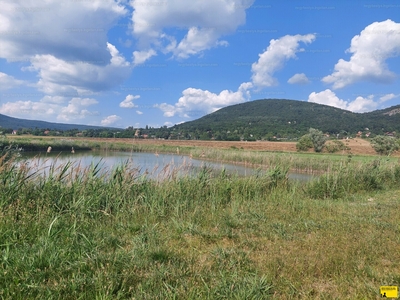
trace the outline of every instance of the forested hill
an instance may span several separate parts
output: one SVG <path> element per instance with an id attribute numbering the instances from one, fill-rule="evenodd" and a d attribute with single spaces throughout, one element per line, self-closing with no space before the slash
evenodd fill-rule
<path id="1" fill-rule="evenodd" d="M 174 126 L 175 131 L 181 131 L 191 136 L 196 135 L 200 139 L 214 138 L 220 140 L 237 139 L 238 136 L 248 140 L 269 138 L 274 136 L 279 137 L 298 137 L 306 133 L 310 127 L 318 129 L 326 133 L 335 134 L 354 134 L 360 131 L 367 131 L 374 135 L 395 131 L 400 132 L 400 105 L 383 110 L 379 110 L 368 113 L 356 113 L 329 106 L 301 101 L 278 99 L 267 99 L 248 102 L 223 108 L 199 119 Z"/>
<path id="2" fill-rule="evenodd" d="M 77 124 L 72 124 L 54 123 L 42 121 L 32 120 L 21 119 L 15 118 L 0 114 L 0 128 L 13 129 L 17 130 L 23 128 L 28 128 L 33 129 L 37 128 L 40 129 L 59 130 L 63 130 L 61 131 L 76 129 L 80 130 L 95 129 L 105 129 L 104 127 L 96 126 L 81 125 Z"/>

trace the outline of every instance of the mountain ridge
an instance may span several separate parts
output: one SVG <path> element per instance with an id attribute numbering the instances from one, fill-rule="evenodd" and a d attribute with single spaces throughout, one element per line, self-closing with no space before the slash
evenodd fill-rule
<path id="1" fill-rule="evenodd" d="M 119 128 L 108 127 L 89 125 L 77 124 L 57 123 L 38 120 L 32 120 L 16 118 L 12 117 L 2 114 L 0 114 L 0 128 L 13 129 L 15 130 L 23 128 L 33 129 L 38 128 L 38 129 L 61 130 L 69 130 L 76 129 L 80 130 L 95 129 L 121 129 Z"/>
<path id="2" fill-rule="evenodd" d="M 243 139 L 249 140 L 253 138 L 260 139 L 277 136 L 284 137 L 298 137 L 306 133 L 311 126 L 329 134 L 354 134 L 360 131 L 367 131 L 373 134 L 383 134 L 387 132 L 400 131 L 400 105 L 364 113 L 357 113 L 326 105 L 297 100 L 279 99 L 261 99 L 228 106 L 195 120 L 179 124 L 174 126 L 175 130 L 186 132 L 190 135 L 197 134 L 200 139 L 207 139 L 204 133 L 208 133 L 208 138 L 219 139 L 223 140 L 233 138 L 237 139 L 238 134 Z"/>

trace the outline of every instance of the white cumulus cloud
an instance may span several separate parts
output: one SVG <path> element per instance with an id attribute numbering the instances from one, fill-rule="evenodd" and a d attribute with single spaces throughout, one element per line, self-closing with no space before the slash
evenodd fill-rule
<path id="1" fill-rule="evenodd" d="M 263 53 L 259 54 L 259 60 L 252 64 L 252 80 L 254 85 L 259 88 L 270 87 L 278 84 L 277 79 L 273 77 L 274 73 L 282 68 L 284 64 L 287 60 L 297 58 L 296 53 L 304 51 L 304 49 L 300 48 L 300 43 L 310 43 L 314 41 L 316 37 L 314 34 L 309 34 L 305 35 L 287 35 L 277 39 L 272 39 L 268 48 Z"/>
<path id="2" fill-rule="evenodd" d="M 0 90 L 4 90 L 13 88 L 20 85 L 24 84 L 24 81 L 15 79 L 14 77 L 6 74 L 2 72 L 0 72 Z"/>
<path id="3" fill-rule="evenodd" d="M 388 58 L 395 57 L 400 55 L 400 24 L 391 20 L 387 20 L 382 22 L 375 22 L 369 25 L 351 40 L 351 45 L 347 52 L 352 54 L 349 61 L 342 59 L 338 61 L 334 68 L 334 72 L 321 80 L 326 83 L 332 84 L 334 89 L 338 89 L 360 81 L 366 81 L 386 83 L 390 82 L 395 78 L 395 74 L 389 70 L 386 61 Z"/>
<path id="4" fill-rule="evenodd" d="M 140 95 L 135 95 L 128 94 L 125 99 L 121 102 L 119 106 L 123 108 L 131 108 L 138 107 L 132 102 L 136 99 L 139 99 L 140 97 Z"/>
<path id="5" fill-rule="evenodd" d="M 58 58 L 52 55 L 36 55 L 31 58 L 31 65 L 25 69 L 38 72 L 40 78 L 36 86 L 46 94 L 59 95 L 89 94 L 95 92 L 106 90 L 116 86 L 121 83 L 130 75 L 131 69 L 128 62 L 121 56 L 116 48 L 108 42 L 107 46 L 108 50 L 111 55 L 111 59 L 108 64 L 103 66 L 92 63 L 88 63 L 84 61 L 66 61 Z"/>
<path id="6" fill-rule="evenodd" d="M 326 90 L 318 93 L 314 92 L 311 93 L 308 98 L 308 102 L 318 103 L 339 108 L 350 111 L 359 113 L 371 111 L 377 109 L 378 105 L 374 100 L 374 95 L 371 95 L 365 98 L 365 97 L 358 96 L 355 100 L 351 101 L 346 101 L 339 98 L 334 92 L 327 88 Z"/>
<path id="7" fill-rule="evenodd" d="M 21 118 L 32 119 L 43 117 L 46 118 L 54 116 L 62 109 L 60 105 L 43 102 L 40 102 L 28 100 L 26 101 L 19 100 L 14 102 L 9 102 L 3 103 L 0 107 L 0 113 L 3 114 Z"/>
<path id="8" fill-rule="evenodd" d="M 196 55 L 196 54 L 213 47 L 220 46 L 226 46 L 229 44 L 225 41 L 218 41 L 219 34 L 212 28 L 206 28 L 204 29 L 195 27 L 191 27 L 187 34 L 184 38 L 177 46 L 173 51 L 176 57 L 181 58 L 187 58 L 192 55 Z"/>
<path id="9" fill-rule="evenodd" d="M 304 73 L 300 73 L 293 75 L 288 81 L 288 83 L 293 84 L 298 84 L 302 85 L 310 83 L 310 81 Z"/>
<path id="10" fill-rule="evenodd" d="M 155 50 L 151 49 L 147 50 L 139 51 L 134 51 L 133 54 L 133 61 L 134 65 L 136 65 L 144 63 L 144 62 L 157 54 Z"/>
<path id="11" fill-rule="evenodd" d="M 353 112 L 359 112 L 359 113 L 371 111 L 377 109 L 378 105 L 379 104 L 374 101 L 374 95 L 369 95 L 371 96 L 365 97 L 367 98 L 359 96 L 354 100 L 349 102 L 348 103 L 347 109 Z"/>
<path id="12" fill-rule="evenodd" d="M 164 116 L 171 117 L 178 115 L 182 117 L 190 118 L 194 114 L 204 115 L 215 111 L 223 107 L 244 102 L 250 98 L 250 92 L 248 91 L 253 85 L 250 82 L 242 83 L 236 92 L 225 90 L 221 91 L 218 95 L 207 90 L 204 90 L 192 88 L 187 88 L 182 92 L 182 96 L 175 105 L 163 103 L 155 106 L 163 111 L 164 111 Z"/>
<path id="13" fill-rule="evenodd" d="M 107 33 L 117 22 L 121 18 L 127 15 L 128 11 L 122 2 L 113 0 L 69 1 L 48 0 L 44 1 L 28 0 L 1 1 L 0 18 L 0 58 L 4 58 L 9 62 L 30 62 L 31 66 L 27 69 L 38 73 L 39 80 L 36 85 L 43 93 L 76 95 L 80 93 L 87 94 L 108 89 L 119 84 L 129 76 L 130 70 L 129 64 L 113 45 L 108 42 Z"/>
<path id="14" fill-rule="evenodd" d="M 60 113 L 58 114 L 57 119 L 63 121 L 68 122 L 72 120 L 83 119 L 89 116 L 98 114 L 96 113 L 98 112 L 93 112 L 88 110 L 87 107 L 93 105 L 98 104 L 98 101 L 92 98 L 72 98 L 69 102 L 67 106 L 62 108 Z"/>
<path id="15" fill-rule="evenodd" d="M 89 1 L 66 1 L 48 0 L 44 1 L 30 0 L 16 0 L 12 1 L 2 1 L 0 13 L 0 41 L 2 45 L 0 49 L 0 57 L 10 60 L 26 59 L 35 55 L 52 55 L 64 60 L 72 60 L 106 62 L 110 60 L 110 55 L 106 47 L 108 30 L 122 17 L 128 13 L 125 7 L 116 1 L 93 0 Z"/>
<path id="16" fill-rule="evenodd" d="M 398 97 L 400 97 L 400 94 L 397 94 L 397 95 L 393 93 L 389 93 L 391 94 L 387 94 L 381 97 L 380 96 L 380 100 L 379 98 L 380 102 L 384 102 L 394 99 Z"/>
<path id="17" fill-rule="evenodd" d="M 98 115 L 98 111 L 90 111 L 87 107 L 95 105 L 99 102 L 92 98 L 71 98 L 56 96 L 46 96 L 38 101 L 33 101 L 29 100 L 25 101 L 20 100 L 13 102 L 9 102 L 3 103 L 0 107 L 0 113 L 17 117 L 29 119 L 38 119 L 42 118 L 53 121 L 62 122 L 67 122 L 84 119 L 90 116 Z"/>
<path id="18" fill-rule="evenodd" d="M 101 125 L 105 126 L 109 126 L 113 124 L 114 124 L 120 120 L 121 120 L 121 117 L 120 117 L 116 115 L 111 115 L 109 116 L 108 116 L 101 121 Z"/>
<path id="19" fill-rule="evenodd" d="M 138 61 L 142 62 L 152 56 L 148 48 L 163 52 L 172 53 L 174 57 L 183 58 L 198 54 L 210 48 L 228 44 L 224 41 L 220 40 L 221 36 L 233 33 L 239 26 L 245 23 L 246 15 L 245 11 L 253 4 L 254 0 L 194 0 L 190 1 L 182 0 L 156 1 L 152 2 L 150 1 L 134 0 L 129 3 L 134 10 L 132 15 L 133 29 L 133 33 L 138 39 L 138 46 L 143 52 L 137 52 Z M 166 30 L 172 28 L 179 29 L 187 33 L 182 40 L 177 41 L 175 36 L 167 35 Z"/>

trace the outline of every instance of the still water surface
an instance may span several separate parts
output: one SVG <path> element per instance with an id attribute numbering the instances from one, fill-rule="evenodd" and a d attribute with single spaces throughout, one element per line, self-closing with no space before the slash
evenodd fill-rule
<path id="1" fill-rule="evenodd" d="M 137 170 L 137 174 L 146 176 L 153 179 L 160 178 L 166 178 L 172 175 L 187 175 L 191 176 L 197 174 L 202 168 L 207 167 L 213 170 L 217 173 L 223 170 L 232 175 L 245 176 L 252 175 L 260 171 L 253 168 L 234 164 L 213 162 L 190 158 L 186 156 L 171 154 L 157 154 L 151 153 L 100 151 L 81 151 L 73 154 L 68 152 L 50 153 L 45 153 L 29 152 L 23 153 L 23 159 L 30 169 L 44 175 L 48 174 L 51 166 L 56 167 L 63 166 L 70 162 L 72 165 L 72 170 L 81 170 L 98 164 L 101 169 L 101 173 L 106 173 L 112 171 L 118 166 L 124 165 L 128 163 L 131 169 Z M 313 176 L 308 174 L 290 173 L 289 179 L 305 181 L 310 180 Z"/>

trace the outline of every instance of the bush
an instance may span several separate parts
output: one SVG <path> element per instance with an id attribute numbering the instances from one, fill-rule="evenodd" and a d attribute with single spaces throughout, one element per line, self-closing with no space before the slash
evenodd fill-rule
<path id="1" fill-rule="evenodd" d="M 309 134 L 305 134 L 307 135 L 303 135 L 296 144 L 296 147 L 297 151 L 307 151 L 314 146 L 313 145 L 311 138 Z"/>
<path id="2" fill-rule="evenodd" d="M 326 138 L 322 132 L 322 131 L 313 128 L 309 128 L 309 133 L 315 152 L 321 152 L 325 146 Z"/>
<path id="3" fill-rule="evenodd" d="M 299 151 L 306 151 L 311 148 L 314 148 L 315 152 L 321 152 L 325 146 L 326 138 L 322 132 L 316 129 L 312 128 L 310 128 L 308 134 L 302 136 L 296 145 L 296 149 Z"/>
<path id="4" fill-rule="evenodd" d="M 335 140 L 330 143 L 326 145 L 325 146 L 326 150 L 330 153 L 334 153 L 339 151 L 342 150 L 350 150 L 350 148 L 346 146 L 345 145 L 342 141 L 336 140 Z"/>
<path id="5" fill-rule="evenodd" d="M 371 144 L 374 149 L 378 154 L 390 156 L 393 152 L 398 150 L 399 148 L 399 144 L 398 142 L 395 138 L 387 136 L 379 135 L 371 139 Z"/>

